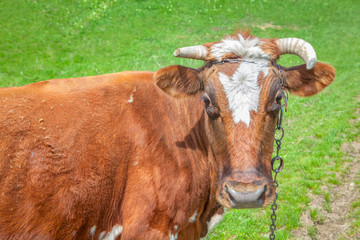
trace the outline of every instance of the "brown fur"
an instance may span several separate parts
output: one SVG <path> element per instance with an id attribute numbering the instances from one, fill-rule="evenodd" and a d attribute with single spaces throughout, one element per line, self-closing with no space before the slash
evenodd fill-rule
<path id="1" fill-rule="evenodd" d="M 276 39 L 262 39 L 260 40 L 264 43 L 261 46 L 262 50 L 266 53 L 269 54 L 270 58 L 271 61 L 275 61 L 278 60 L 281 54 L 280 48 L 278 47 L 276 43 Z"/>
<path id="2" fill-rule="evenodd" d="M 276 63 L 271 59 L 269 75 L 265 78 L 261 73 L 258 80 L 262 90 L 258 110 L 251 112 L 252 120 L 249 127 L 242 123 L 235 124 L 218 76 L 219 71 L 231 76 L 239 65 L 230 63 L 219 65 L 208 62 L 204 67 L 197 70 L 181 66 L 170 66 L 155 72 L 127 72 L 74 79 L 53 80 L 31 84 L 23 87 L 0 89 L 0 239 L 98 239 L 102 232 L 109 232 L 115 224 L 123 226 L 123 231 L 116 239 L 169 239 L 170 235 L 177 235 L 179 239 L 198 239 L 208 234 L 207 221 L 224 207 L 231 208 L 231 200 L 225 188 L 230 187 L 239 192 L 251 192 L 266 185 L 263 206 L 269 204 L 274 196 L 270 162 L 273 147 L 274 131 L 278 110 L 273 110 L 275 98 L 281 91 Z M 286 85 L 290 92 L 303 96 L 314 95 L 332 82 L 335 72 L 331 66 L 318 63 L 312 71 L 306 71 L 303 66 L 283 69 Z M 263 49 L 276 57 L 278 53 L 273 40 L 267 40 Z M 204 109 L 204 103 L 198 101 L 204 92 L 209 99 L 211 110 Z M 91 237 L 89 231 L 94 225 L 97 229 Z M 194 222 L 188 220 L 197 212 Z"/>
<path id="3" fill-rule="evenodd" d="M 288 68 L 284 68 L 286 74 L 284 74 L 286 79 L 285 86 L 290 92 L 303 97 L 311 96 L 317 94 L 333 82 L 336 73 L 335 69 L 331 66 L 327 64 L 323 63 L 317 63 L 313 69 L 309 70 L 306 69 L 306 65 L 301 65 Z"/>
<path id="4" fill-rule="evenodd" d="M 178 65 L 172 65 L 174 66 L 169 66 L 159 70 L 155 74 L 154 79 L 157 86 L 168 94 L 173 97 L 183 97 L 194 94 L 203 89 L 202 82 L 198 76 L 198 72 L 194 69 Z"/>

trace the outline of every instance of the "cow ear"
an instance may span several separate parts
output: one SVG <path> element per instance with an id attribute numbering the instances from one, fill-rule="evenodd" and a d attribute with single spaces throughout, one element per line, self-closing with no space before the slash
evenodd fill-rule
<path id="1" fill-rule="evenodd" d="M 197 70 L 179 65 L 172 65 L 174 66 L 169 66 L 161 69 L 155 72 L 154 77 L 154 81 L 156 85 L 166 93 L 173 97 L 179 98 L 181 97 L 185 97 L 189 95 L 193 95 L 199 91 L 203 90 L 203 82 L 200 77 L 200 73 Z"/>
<path id="2" fill-rule="evenodd" d="M 305 65 L 301 65 L 283 69 L 286 71 L 286 78 L 284 86 L 289 92 L 299 96 L 305 97 L 314 95 L 318 93 L 332 83 L 335 77 L 335 69 L 331 66 L 327 64 L 323 63 L 316 63 L 313 69 L 307 70 Z"/>

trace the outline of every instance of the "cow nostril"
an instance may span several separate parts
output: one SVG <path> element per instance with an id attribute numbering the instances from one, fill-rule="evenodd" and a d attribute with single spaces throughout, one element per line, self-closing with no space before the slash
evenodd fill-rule
<path id="1" fill-rule="evenodd" d="M 264 202 L 264 195 L 266 191 L 266 186 L 262 186 L 262 187 L 254 191 L 249 191 L 239 192 L 230 187 L 226 185 L 224 189 L 228 196 L 229 196 L 232 207 L 233 208 L 255 208 L 262 207 Z"/>
<path id="2" fill-rule="evenodd" d="M 226 184 L 224 189 L 227 194 L 232 202 L 235 202 L 236 201 L 233 197 L 231 193 L 230 194 L 229 189 L 227 185 Z"/>
<path id="3" fill-rule="evenodd" d="M 258 199 L 258 203 L 262 205 L 264 204 L 265 195 L 267 191 L 267 186 L 266 184 L 263 188 L 263 191 L 261 195 Z"/>

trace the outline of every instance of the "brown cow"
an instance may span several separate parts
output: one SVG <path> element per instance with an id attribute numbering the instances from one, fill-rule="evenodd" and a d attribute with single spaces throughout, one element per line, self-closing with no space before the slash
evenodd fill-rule
<path id="1" fill-rule="evenodd" d="M 205 236 L 212 227 L 221 220 L 223 208 L 254 208 L 268 205 L 274 198 L 270 159 L 272 154 L 275 127 L 283 94 L 280 79 L 284 79 L 284 87 L 291 93 L 301 96 L 311 96 L 321 91 L 333 81 L 335 74 L 334 68 L 326 64 L 316 62 L 315 52 L 309 43 L 299 39 L 259 39 L 252 36 L 238 34 L 213 43 L 178 49 L 174 56 L 205 60 L 205 65 L 198 70 L 182 66 L 170 66 L 154 72 L 127 72 L 73 79 L 51 80 L 14 88 L 0 89 L 0 239 L 198 239 Z M 280 55 L 285 53 L 295 54 L 303 58 L 306 64 L 289 68 L 279 67 L 276 62 Z"/>

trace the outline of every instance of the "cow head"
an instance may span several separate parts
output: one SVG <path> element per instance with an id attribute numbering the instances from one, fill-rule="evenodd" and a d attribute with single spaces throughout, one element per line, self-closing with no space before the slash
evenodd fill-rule
<path id="1" fill-rule="evenodd" d="M 219 42 L 177 49 L 173 54 L 177 57 L 191 58 L 205 61 L 205 65 L 197 70 L 179 65 L 166 67 L 157 71 L 154 77 L 156 85 L 168 94 L 174 97 L 186 97 L 201 93 L 206 117 L 206 130 L 213 153 L 219 164 L 219 179 L 216 197 L 218 202 L 228 208 L 251 208 L 265 206 L 271 202 L 275 195 L 271 170 L 271 161 L 276 123 L 281 104 L 281 100 L 284 96 L 284 89 L 298 96 L 310 96 L 316 94 L 333 82 L 335 75 L 335 69 L 329 65 L 322 63 L 316 63 L 316 54 L 312 46 L 303 40 L 294 38 L 280 39 L 259 39 L 249 35 L 238 34 L 226 38 Z M 281 55 L 287 53 L 297 55 L 303 59 L 306 64 L 287 68 L 277 65 L 276 61 Z M 281 88 L 281 78 L 284 82 Z"/>

